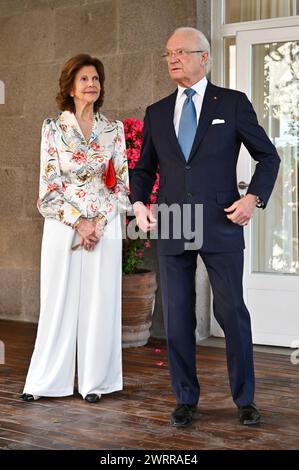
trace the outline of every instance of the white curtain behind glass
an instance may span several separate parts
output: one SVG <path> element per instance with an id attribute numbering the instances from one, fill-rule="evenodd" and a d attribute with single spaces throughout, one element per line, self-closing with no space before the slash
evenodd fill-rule
<path id="1" fill-rule="evenodd" d="M 295 13 L 292 10 L 292 0 L 226 0 L 226 22 L 234 22 L 251 21 L 256 20 L 286 16 L 290 16 Z"/>
<path id="2" fill-rule="evenodd" d="M 261 123 L 277 148 L 282 161 L 279 174 L 273 194 L 266 211 L 259 211 L 255 214 L 253 229 L 254 246 L 253 253 L 253 263 L 254 271 L 262 272 L 299 273 L 298 230 L 298 180 L 299 92 L 299 42 L 288 42 L 276 44 L 253 46 L 253 103 Z"/>

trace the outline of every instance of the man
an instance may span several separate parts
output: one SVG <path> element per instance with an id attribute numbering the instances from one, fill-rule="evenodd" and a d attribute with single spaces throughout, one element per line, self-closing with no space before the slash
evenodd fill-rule
<path id="1" fill-rule="evenodd" d="M 153 229 L 157 223 L 155 217 L 145 205 L 155 180 L 155 174 L 158 164 L 160 169 L 160 185 L 158 203 L 184 205 L 191 207 L 192 227 L 196 225 L 196 215 L 194 209 L 197 204 L 203 204 L 203 241 L 197 250 L 189 249 L 184 236 L 176 238 L 171 230 L 169 239 L 159 239 L 158 244 L 165 329 L 167 338 L 170 374 L 177 405 L 171 416 L 171 425 L 184 427 L 190 425 L 198 402 L 200 389 L 196 373 L 195 312 L 195 278 L 197 255 L 200 254 L 207 269 L 214 297 L 214 313 L 225 334 L 228 369 L 232 397 L 239 410 L 240 423 L 248 425 L 260 422 L 260 413 L 254 402 L 254 373 L 252 339 L 249 313 L 244 303 L 242 285 L 244 240 L 243 227 L 250 219 L 256 206 L 265 207 L 272 191 L 277 175 L 280 161 L 275 148 L 259 125 L 251 104 L 244 93 L 214 86 L 206 78 L 209 64 L 210 48 L 208 41 L 200 31 L 192 28 L 178 28 L 168 40 L 165 55 L 170 76 L 179 85 L 175 93 L 148 107 L 145 115 L 143 144 L 140 161 L 134 172 L 131 184 L 132 200 L 138 225 L 144 232 Z M 257 164 L 246 194 L 242 199 L 238 193 L 236 177 L 236 166 L 241 143 L 244 144 Z"/>

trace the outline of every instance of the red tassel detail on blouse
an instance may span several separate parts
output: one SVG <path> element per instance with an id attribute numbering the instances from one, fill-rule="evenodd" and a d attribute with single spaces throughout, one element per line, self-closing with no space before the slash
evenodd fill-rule
<path id="1" fill-rule="evenodd" d="M 116 184 L 116 176 L 115 171 L 112 160 L 110 158 L 109 160 L 105 177 L 105 184 L 108 189 L 113 189 Z"/>

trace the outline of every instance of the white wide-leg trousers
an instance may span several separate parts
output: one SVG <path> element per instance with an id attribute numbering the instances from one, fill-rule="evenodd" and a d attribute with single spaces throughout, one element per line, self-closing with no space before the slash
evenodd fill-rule
<path id="1" fill-rule="evenodd" d="M 77 352 L 78 376 L 78 391 L 84 398 L 88 393 L 104 394 L 122 389 L 121 309 L 121 262 L 122 246 L 120 217 L 116 216 L 106 227 L 103 238 L 98 242 L 94 250 L 90 252 L 83 249 L 74 251 L 70 248 L 79 241 L 79 236 L 73 229 L 54 219 L 45 219 L 41 258 L 41 308 L 36 341 L 24 389 L 24 393 L 42 396 L 65 396 L 73 394 L 76 359 Z"/>

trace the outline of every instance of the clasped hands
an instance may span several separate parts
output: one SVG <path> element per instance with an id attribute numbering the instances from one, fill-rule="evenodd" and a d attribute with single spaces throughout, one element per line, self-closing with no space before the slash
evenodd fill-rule
<path id="1" fill-rule="evenodd" d="M 81 218 L 79 223 L 76 229 L 79 234 L 81 238 L 78 246 L 82 246 L 86 251 L 92 251 L 102 236 L 104 231 L 105 224 L 104 220 L 99 221 L 98 219 L 90 220 L 85 219 Z M 77 248 L 75 246 L 73 249 Z"/>

